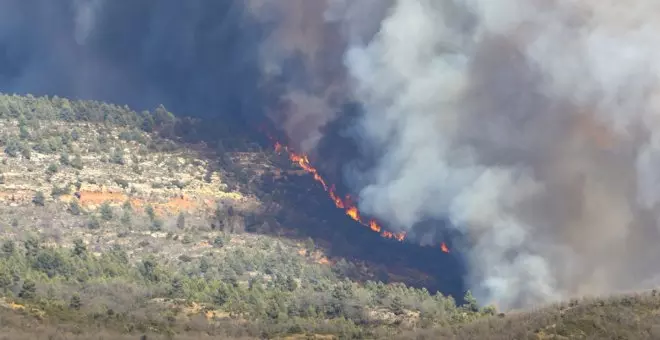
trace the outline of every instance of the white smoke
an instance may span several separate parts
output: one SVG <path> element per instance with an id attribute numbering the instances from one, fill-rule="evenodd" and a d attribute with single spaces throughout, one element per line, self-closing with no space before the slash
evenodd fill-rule
<path id="1" fill-rule="evenodd" d="M 659 251 L 660 145 L 657 80 L 660 73 L 660 24 L 653 18 L 660 13 L 660 3 L 654 1 L 574 0 L 535 1 L 523 0 L 396 0 L 375 37 L 363 45 L 355 38 L 345 57 L 354 95 L 366 109 L 359 123 L 359 142 L 382 152 L 375 166 L 360 178 L 368 178 L 360 192 L 360 210 L 405 231 L 425 220 L 447 218 L 471 240 L 464 250 L 469 256 L 471 287 L 482 303 L 495 303 L 502 308 L 528 306 L 574 295 L 608 293 L 619 290 L 639 288 L 638 283 L 660 274 Z"/>

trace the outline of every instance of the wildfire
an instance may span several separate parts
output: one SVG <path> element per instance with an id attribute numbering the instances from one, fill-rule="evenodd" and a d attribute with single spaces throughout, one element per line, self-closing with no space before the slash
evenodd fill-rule
<path id="1" fill-rule="evenodd" d="M 317 169 L 312 166 L 307 156 L 303 154 L 298 154 L 276 141 L 275 146 L 275 152 L 280 153 L 286 151 L 290 160 L 308 173 L 312 175 L 315 180 L 320 183 L 334 203 L 337 208 L 344 210 L 345 214 L 357 222 L 367 227 L 374 232 L 378 233 L 385 238 L 401 241 L 405 240 L 406 236 L 406 232 L 396 233 L 385 231 L 377 221 L 373 219 L 366 220 L 361 216 L 357 207 L 348 194 L 343 198 L 338 195 L 334 186 L 329 186 L 320 174 Z M 449 249 L 443 241 L 439 248 L 444 252 L 449 254 Z"/>
<path id="2" fill-rule="evenodd" d="M 443 241 L 441 244 L 441 250 L 446 253 L 449 253 L 449 249 L 445 243 Z"/>

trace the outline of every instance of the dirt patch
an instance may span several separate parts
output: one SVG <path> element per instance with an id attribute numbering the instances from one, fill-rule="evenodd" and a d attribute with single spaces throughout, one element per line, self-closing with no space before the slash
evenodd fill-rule
<path id="1" fill-rule="evenodd" d="M 106 192 L 84 191 L 79 191 L 79 202 L 81 206 L 90 209 L 94 209 L 107 202 L 112 205 L 119 205 L 124 204 L 128 199 L 135 209 L 140 210 L 144 209 L 147 205 L 151 205 L 157 214 L 176 214 L 180 212 L 187 212 L 191 213 L 200 210 L 207 210 L 214 207 L 214 200 L 205 198 L 199 199 L 195 199 L 185 195 L 179 195 L 170 199 L 164 203 L 154 201 L 140 198 L 136 198 L 130 197 L 123 193 L 119 192 Z M 64 195 L 60 197 L 60 201 L 69 202 L 73 199 L 74 195 Z"/>
<path id="2" fill-rule="evenodd" d="M 81 205 L 86 206 L 97 206 L 102 204 L 106 202 L 118 204 L 121 204 L 127 200 L 128 196 L 122 193 L 118 192 L 101 192 L 81 191 L 79 200 Z"/>

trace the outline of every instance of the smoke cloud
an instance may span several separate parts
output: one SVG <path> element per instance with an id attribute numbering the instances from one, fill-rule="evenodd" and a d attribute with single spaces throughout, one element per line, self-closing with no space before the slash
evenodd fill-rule
<path id="1" fill-rule="evenodd" d="M 367 43 L 352 45 L 345 55 L 353 92 L 365 109 L 353 136 L 376 153 L 376 164 L 367 171 L 360 171 L 360 210 L 389 222 L 391 227 L 409 231 L 424 220 L 449 218 L 453 227 L 467 236 L 463 246 L 470 268 L 469 284 L 482 303 L 494 303 L 503 308 L 524 307 L 571 296 L 598 294 L 649 287 L 660 272 L 658 243 L 660 141 L 658 113 L 659 38 L 653 32 L 659 28 L 652 17 L 660 11 L 657 2 L 638 0 L 632 2 L 556 0 L 552 1 L 420 0 L 401 0 L 392 5 L 376 36 Z"/>
<path id="2" fill-rule="evenodd" d="M 633 0 L 624 4 L 610 0 L 493 1 L 479 0 L 248 0 L 244 1 L 162 0 L 129 1 L 113 0 L 0 0 L 0 91 L 107 100 L 141 109 L 163 104 L 176 113 L 252 121 L 270 118 L 300 151 L 317 154 L 329 126 L 346 118 L 345 103 L 356 103 L 360 112 L 351 125 L 341 127 L 366 162 L 345 164 L 345 180 L 358 195 L 360 211 L 384 221 L 392 230 L 409 232 L 421 242 L 429 242 L 419 229 L 434 225 L 439 233 L 448 227 L 466 237 L 454 247 L 466 255 L 470 274 L 467 281 L 479 300 L 505 308 L 525 307 L 566 297 L 648 287 L 658 282 L 660 195 L 660 120 L 656 117 L 660 104 L 657 80 L 660 73 L 660 47 L 654 15 L 660 12 L 660 4 L 647 0 Z"/>
<path id="3" fill-rule="evenodd" d="M 190 115 L 219 116 L 226 119 L 243 120 L 261 115 L 262 97 L 259 89 L 260 69 L 259 44 L 263 35 L 263 26 L 256 22 L 240 1 L 168 0 L 120 1 L 98 0 L 68 0 L 55 2 L 47 0 L 0 0 L 0 90 L 8 92 L 56 95 L 74 98 L 103 100 L 128 105 L 136 109 L 151 109 L 162 103 L 173 112 Z"/>

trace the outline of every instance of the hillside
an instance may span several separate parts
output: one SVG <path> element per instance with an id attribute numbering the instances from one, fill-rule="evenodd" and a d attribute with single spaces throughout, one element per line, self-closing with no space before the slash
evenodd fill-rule
<path id="1" fill-rule="evenodd" d="M 660 339 L 660 294 L 657 290 L 623 295 L 604 298 L 589 298 L 574 300 L 528 312 L 516 312 L 506 316 L 502 315 L 484 318 L 471 323 L 448 327 L 404 332 L 396 339 L 487 339 L 491 340 L 510 339 L 633 339 Z"/>
<path id="2" fill-rule="evenodd" d="M 381 238 L 347 223 L 331 209 L 318 221 L 300 212 L 307 204 L 311 212 L 327 203 L 325 197 L 310 191 L 310 181 L 279 155 L 231 136 L 204 140 L 204 123 L 174 116 L 161 106 L 152 112 L 140 112 L 104 103 L 2 95 L 0 99 L 0 138 L 4 152 L 0 164 L 0 330 L 14 339 L 58 338 L 135 338 L 145 333 L 153 337 L 195 338 L 199 336 L 233 338 L 385 338 L 405 330 L 464 323 L 494 312 L 491 308 L 479 309 L 468 294 L 465 306 L 457 306 L 455 299 L 404 284 L 413 281 L 418 286 L 432 287 L 435 278 L 424 272 L 426 264 L 406 266 L 405 251 L 431 251 Z M 365 256 L 363 240 L 374 245 Z M 444 259 L 430 266 L 441 269 Z"/>
<path id="3" fill-rule="evenodd" d="M 660 339 L 660 295 L 655 291 L 609 298 L 576 300 L 532 311 L 497 314 L 493 307 L 479 308 L 470 294 L 461 300 L 428 291 L 429 286 L 452 290 L 452 259 L 428 249 L 384 239 L 348 222 L 314 186 L 316 182 L 282 156 L 229 135 L 215 139 L 204 138 L 202 122 L 176 117 L 161 106 L 152 112 L 137 113 L 125 108 L 103 103 L 0 95 L 0 137 L 3 152 L 0 163 L 0 335 L 0 339 L 137 339 L 147 334 L 149 339 L 258 338 L 303 339 Z M 417 261 L 434 255 L 434 261 Z"/>

